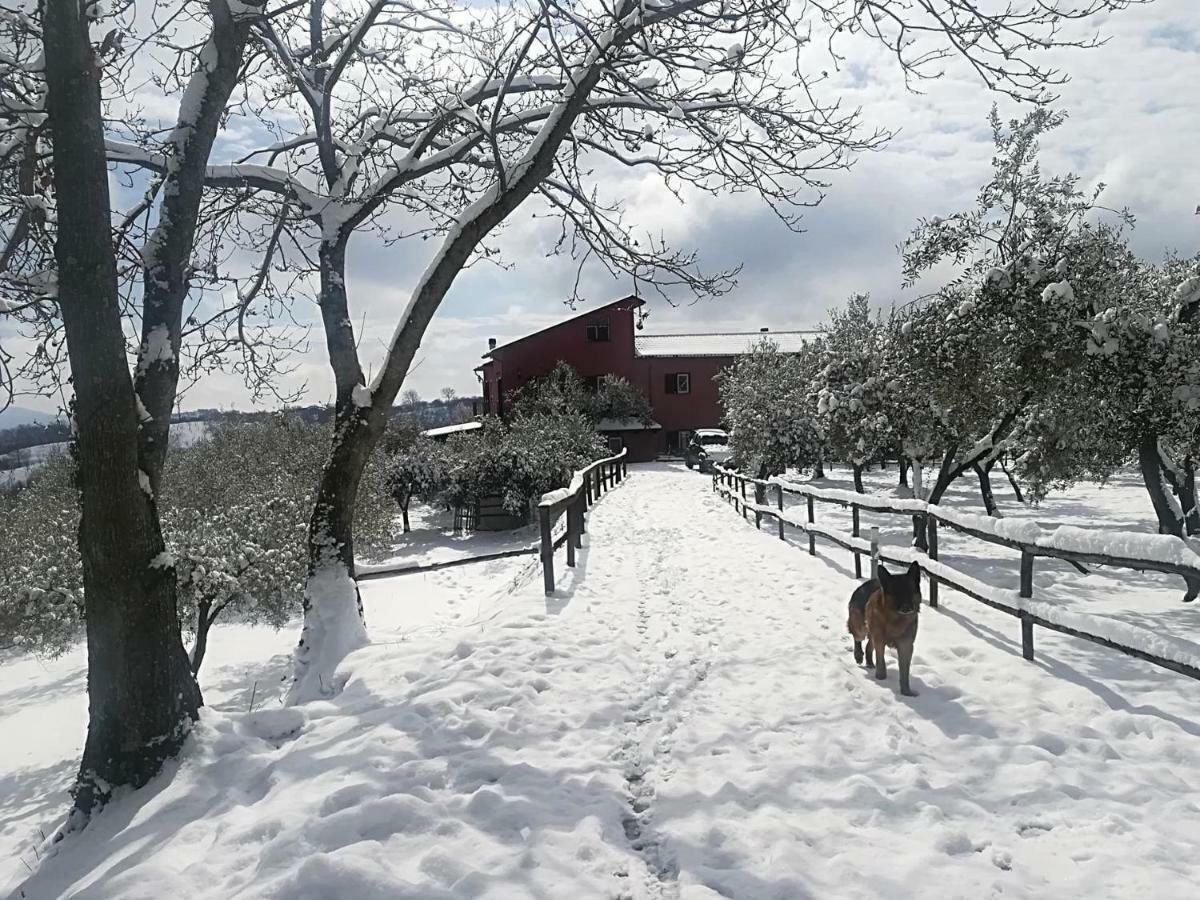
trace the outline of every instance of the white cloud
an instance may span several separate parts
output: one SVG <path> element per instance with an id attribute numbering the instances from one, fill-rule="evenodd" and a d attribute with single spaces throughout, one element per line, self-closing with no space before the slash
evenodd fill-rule
<path id="1" fill-rule="evenodd" d="M 706 269 L 744 264 L 737 290 L 727 297 L 674 308 L 654 302 L 647 328 L 652 331 L 778 328 L 812 325 L 853 291 L 868 291 L 881 303 L 899 295 L 900 269 L 895 247 L 921 215 L 943 214 L 968 205 L 990 169 L 991 145 L 985 114 L 996 101 L 1005 117 L 1020 115 L 1017 105 L 989 93 L 963 64 L 948 64 L 943 78 L 921 84 L 922 94 L 906 90 L 889 55 L 865 41 L 850 39 L 839 46 L 850 63 L 832 74 L 822 94 L 862 108 L 864 127 L 893 129 L 897 136 L 884 150 L 862 157 L 851 171 L 833 175 L 827 201 L 805 215 L 803 235 L 789 233 L 754 197 L 688 194 L 684 206 L 644 172 L 619 172 L 603 179 L 604 191 L 627 200 L 630 220 L 684 247 L 697 247 Z M 1200 249 L 1200 165 L 1200 1 L 1159 0 L 1105 18 L 1099 30 L 1111 39 L 1098 49 L 1056 52 L 1052 60 L 1072 76 L 1056 106 L 1069 112 L 1069 121 L 1044 141 L 1043 164 L 1048 171 L 1074 171 L 1088 184 L 1107 183 L 1106 203 L 1130 208 L 1139 219 L 1133 246 L 1148 257 L 1172 248 L 1188 253 Z M 483 264 L 463 273 L 430 327 L 408 384 L 429 397 L 448 384 L 464 394 L 476 390 L 473 370 L 490 337 L 510 340 L 568 315 L 563 303 L 576 279 L 571 261 L 546 255 L 557 231 L 529 210 L 520 210 L 498 240 L 510 271 Z M 433 245 L 418 241 L 388 249 L 361 235 L 352 244 L 349 277 L 356 328 L 362 322 L 360 350 L 365 368 L 377 364 L 398 314 Z M 293 383 L 307 382 L 311 401 L 327 400 L 333 390 L 318 324 Z M 186 406 L 249 403 L 233 377 L 212 378 L 187 395 Z M 631 291 L 632 285 L 589 269 L 581 282 L 589 300 L 604 301 Z"/>

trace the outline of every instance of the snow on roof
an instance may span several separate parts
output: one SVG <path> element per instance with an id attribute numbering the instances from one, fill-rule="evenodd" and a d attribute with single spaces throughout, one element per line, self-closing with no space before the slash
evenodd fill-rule
<path id="1" fill-rule="evenodd" d="M 463 423 L 433 428 L 423 431 L 422 435 L 428 437 L 436 437 L 475 430 L 484 427 L 481 421 L 470 421 Z"/>
<path id="2" fill-rule="evenodd" d="M 647 424 L 637 418 L 624 418 L 618 419 L 607 418 L 599 420 L 595 429 L 599 432 L 635 431 L 650 430 L 661 430 L 662 426 L 658 422 L 651 421 Z"/>
<path id="3" fill-rule="evenodd" d="M 819 330 L 800 331 L 651 335 L 639 335 L 635 337 L 635 353 L 642 357 L 734 356 L 748 353 L 764 339 L 770 340 L 781 352 L 790 353 L 799 352 L 803 346 L 822 334 Z"/>

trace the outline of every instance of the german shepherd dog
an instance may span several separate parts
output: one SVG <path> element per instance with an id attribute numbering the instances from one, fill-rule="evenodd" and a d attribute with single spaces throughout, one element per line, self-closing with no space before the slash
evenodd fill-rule
<path id="1" fill-rule="evenodd" d="M 901 695 L 917 696 L 910 688 L 909 675 L 913 648 L 917 632 L 920 601 L 920 566 L 914 561 L 904 574 L 894 575 L 880 564 L 877 579 L 872 579 L 859 586 L 853 593 L 849 603 L 848 629 L 854 640 L 854 655 L 857 663 L 862 664 L 864 657 L 862 642 L 866 638 L 865 660 L 867 667 L 874 666 L 877 680 L 885 680 L 887 675 L 884 653 L 886 645 L 897 649 Z"/>

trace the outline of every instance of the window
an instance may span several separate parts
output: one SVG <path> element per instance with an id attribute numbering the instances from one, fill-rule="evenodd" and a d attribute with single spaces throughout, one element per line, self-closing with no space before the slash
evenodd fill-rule
<path id="1" fill-rule="evenodd" d="M 610 339 L 609 322 L 586 324 L 586 339 L 590 342 L 608 342 Z"/>
<path id="2" fill-rule="evenodd" d="M 665 392 L 668 394 L 690 394 L 690 373 L 668 373 L 665 377 Z"/>

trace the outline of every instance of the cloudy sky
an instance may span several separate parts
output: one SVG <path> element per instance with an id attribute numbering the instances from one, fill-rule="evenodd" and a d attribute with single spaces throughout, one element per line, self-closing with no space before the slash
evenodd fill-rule
<path id="1" fill-rule="evenodd" d="M 706 269 L 744 265 L 735 290 L 722 298 L 678 307 L 653 302 L 647 333 L 815 326 L 852 292 L 867 291 L 882 305 L 900 296 L 900 267 L 895 248 L 920 216 L 944 215 L 969 206 L 979 185 L 989 176 L 992 147 L 986 116 L 995 101 L 1006 118 L 1022 114 L 1013 102 L 991 95 L 965 67 L 950 66 L 940 80 L 923 84 L 921 94 L 906 90 L 893 61 L 872 46 L 844 45 L 848 64 L 832 75 L 845 105 L 861 107 L 865 124 L 898 132 L 887 148 L 860 158 L 850 171 L 834 174 L 826 202 L 805 214 L 803 234 L 791 233 L 751 196 L 689 197 L 680 205 L 647 176 L 625 174 L 619 188 L 628 199 L 629 219 L 698 252 Z M 1055 105 L 1069 113 L 1069 121 L 1043 142 L 1043 165 L 1049 172 L 1075 171 L 1087 185 L 1106 183 L 1105 204 L 1130 209 L 1139 221 L 1132 241 L 1141 254 L 1154 258 L 1171 249 L 1190 254 L 1200 247 L 1200 0 L 1156 0 L 1094 23 L 1109 40 L 1102 48 L 1058 53 L 1053 61 L 1072 76 Z M 546 256 L 555 233 L 520 212 L 499 241 L 508 269 L 482 264 L 462 274 L 427 332 L 408 384 L 428 398 L 447 385 L 466 395 L 477 391 L 473 370 L 490 336 L 505 342 L 571 314 L 563 302 L 575 279 L 571 262 Z M 419 241 L 388 249 L 357 238 L 351 249 L 348 278 L 365 367 L 376 366 L 411 287 L 433 247 Z M 329 401 L 333 389 L 319 331 L 312 331 L 309 352 L 300 359 L 291 386 L 306 385 L 307 402 Z M 246 407 L 251 401 L 236 377 L 215 376 L 189 391 L 183 406 Z M 592 273 L 583 283 L 589 302 L 602 303 L 628 293 L 633 287 Z"/>

